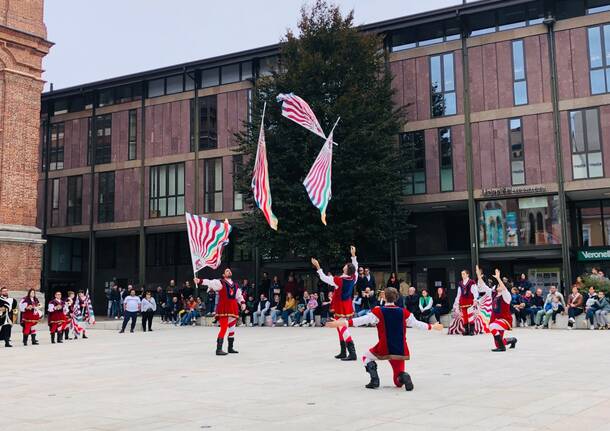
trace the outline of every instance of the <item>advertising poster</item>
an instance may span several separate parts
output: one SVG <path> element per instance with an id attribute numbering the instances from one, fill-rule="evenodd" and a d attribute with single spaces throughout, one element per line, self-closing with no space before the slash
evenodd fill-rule
<path id="1" fill-rule="evenodd" d="M 506 216 L 506 246 L 511 247 L 518 247 L 518 233 L 517 216 L 517 212 L 508 212 Z"/>
<path id="2" fill-rule="evenodd" d="M 484 211 L 484 216 L 486 235 L 487 240 L 486 247 L 501 247 L 505 246 L 505 241 L 503 217 L 502 210 L 500 209 L 490 209 Z"/>

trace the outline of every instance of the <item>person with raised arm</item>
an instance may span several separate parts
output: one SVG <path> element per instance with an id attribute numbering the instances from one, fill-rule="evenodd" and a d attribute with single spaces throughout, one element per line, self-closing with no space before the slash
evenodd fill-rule
<path id="1" fill-rule="evenodd" d="M 355 246 L 350 246 L 351 262 L 344 265 L 342 275 L 333 277 L 324 273 L 317 259 L 311 258 L 312 265 L 316 268 L 320 280 L 325 283 L 334 288 L 330 309 L 336 318 L 350 318 L 354 316 L 353 299 L 353 294 L 357 279 L 358 264 L 356 256 L 356 250 Z M 347 326 L 337 327 L 340 344 L 340 353 L 334 357 L 344 361 L 353 361 L 357 359 L 354 343 Z"/>

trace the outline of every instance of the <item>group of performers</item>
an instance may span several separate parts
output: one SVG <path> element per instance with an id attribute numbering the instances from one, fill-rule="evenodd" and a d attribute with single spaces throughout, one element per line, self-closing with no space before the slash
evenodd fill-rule
<path id="1" fill-rule="evenodd" d="M 51 337 L 51 343 L 63 343 L 63 339 L 71 340 L 70 332 L 74 333 L 74 340 L 82 335 L 82 338 L 88 338 L 86 334 L 86 325 L 95 324 L 93 309 L 89 296 L 81 290 L 76 296 L 74 292 L 69 291 L 66 300 L 62 300 L 62 295 L 59 291 L 54 293 L 54 297 L 47 305 L 48 317 L 48 324 Z M 17 303 L 16 299 L 8 297 L 8 288 L 1 288 L 0 293 L 0 339 L 4 340 L 6 347 L 12 347 L 10 342 L 12 326 L 17 320 L 19 313 L 23 339 L 23 345 L 27 346 L 30 339 L 32 345 L 38 345 L 36 326 L 44 314 L 44 308 L 37 297 L 35 289 L 30 289 L 25 297 Z"/>

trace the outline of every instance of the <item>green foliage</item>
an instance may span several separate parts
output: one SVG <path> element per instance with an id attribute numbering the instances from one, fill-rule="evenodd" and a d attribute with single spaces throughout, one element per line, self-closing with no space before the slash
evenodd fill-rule
<path id="1" fill-rule="evenodd" d="M 603 291 L 607 296 L 610 292 L 610 280 L 607 278 L 602 278 L 594 276 L 586 273 L 581 276 L 583 288 L 581 289 L 583 293 L 588 293 L 589 287 L 594 287 L 595 291 Z"/>
<path id="2" fill-rule="evenodd" d="M 246 240 L 258 244 L 263 256 L 280 259 L 319 256 L 327 266 L 344 262 L 350 244 L 356 244 L 360 252 L 372 256 L 379 250 L 389 250 L 388 240 L 406 230 L 407 212 L 402 204 L 397 138 L 403 123 L 402 107 L 394 107 L 391 75 L 387 67 L 381 41 L 376 35 L 357 31 L 353 26 L 353 13 L 342 16 L 339 8 L 320 0 L 310 9 L 302 9 L 298 37 L 289 30 L 282 42 L 280 67 L 272 76 L 259 79 L 253 92 L 253 122 L 244 133 L 236 135 L 240 151 L 246 155 L 245 169 L 238 177 L 238 186 L 248 197 L 248 203 L 254 205 L 250 188 L 251 174 L 256 152 L 263 103 L 267 102 L 265 128 L 273 209 L 280 222 L 277 233 L 269 228 L 260 209 L 246 214 L 243 234 Z M 338 116 L 342 118 L 334 132 L 334 139 L 339 145 L 333 148 L 332 186 L 333 194 L 327 210 L 328 227 L 321 224 L 319 211 L 311 203 L 302 183 L 323 144 L 323 139 L 282 116 L 280 104 L 275 101 L 278 94 L 293 92 L 308 102 L 318 118 L 324 131 L 328 134 Z"/>

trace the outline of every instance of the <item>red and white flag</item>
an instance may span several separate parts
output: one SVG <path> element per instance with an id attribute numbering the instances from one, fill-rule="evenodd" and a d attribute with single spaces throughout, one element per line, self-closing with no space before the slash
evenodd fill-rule
<path id="1" fill-rule="evenodd" d="M 306 101 L 290 92 L 289 94 L 279 94 L 277 97 L 277 101 L 282 103 L 282 115 L 302 126 L 321 137 L 327 139 L 315 115 Z"/>
<path id="2" fill-rule="evenodd" d="M 194 274 L 204 267 L 210 267 L 214 270 L 220 266 L 223 249 L 229 242 L 229 238 L 232 228 L 227 219 L 222 222 L 191 214 L 187 212 L 185 215 Z"/>

